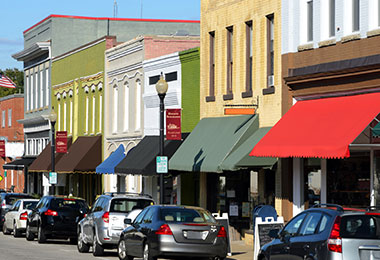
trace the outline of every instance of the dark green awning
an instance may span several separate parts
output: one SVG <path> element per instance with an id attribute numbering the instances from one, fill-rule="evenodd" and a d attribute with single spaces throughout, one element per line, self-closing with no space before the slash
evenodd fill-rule
<path id="1" fill-rule="evenodd" d="M 224 170 L 236 170 L 249 167 L 262 165 L 263 166 L 273 165 L 277 159 L 268 160 L 268 158 L 249 157 L 249 153 L 251 149 L 269 129 L 260 130 L 258 116 L 256 115 L 244 115 L 240 116 L 209 118 L 205 118 L 201 120 L 169 161 L 169 170 L 197 172 L 221 172 Z"/>
<path id="2" fill-rule="evenodd" d="M 372 133 L 373 137 L 380 137 L 380 123 L 377 123 L 375 127 L 372 129 Z"/>

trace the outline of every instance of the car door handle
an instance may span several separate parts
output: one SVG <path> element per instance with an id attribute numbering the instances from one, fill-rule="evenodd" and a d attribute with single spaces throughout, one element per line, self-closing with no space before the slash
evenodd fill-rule
<path id="1" fill-rule="evenodd" d="M 306 250 L 310 249 L 310 246 L 307 244 L 303 246 L 303 249 Z"/>

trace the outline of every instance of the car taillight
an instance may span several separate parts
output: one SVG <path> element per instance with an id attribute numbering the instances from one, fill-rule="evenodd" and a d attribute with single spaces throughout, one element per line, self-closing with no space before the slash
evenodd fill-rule
<path id="1" fill-rule="evenodd" d="M 217 236 L 218 237 L 227 237 L 227 233 L 224 227 L 225 226 L 221 226 L 221 228 L 220 228 L 218 233 Z"/>
<path id="2" fill-rule="evenodd" d="M 20 214 L 20 218 L 18 219 L 23 220 L 27 220 L 27 217 L 28 213 L 26 212 L 24 212 Z"/>
<path id="3" fill-rule="evenodd" d="M 339 216 L 337 216 L 333 225 L 333 227 L 328 240 L 328 247 L 329 251 L 340 253 L 342 253 L 342 240 L 340 236 L 340 229 L 341 217 Z"/>
<path id="4" fill-rule="evenodd" d="M 102 217 L 102 218 L 105 223 L 109 223 L 109 212 L 105 212 Z"/>
<path id="5" fill-rule="evenodd" d="M 164 225 L 161 225 L 159 229 L 155 232 L 155 234 L 162 235 L 173 235 L 173 234 L 170 228 L 167 224 L 162 224 Z"/>
<path id="6" fill-rule="evenodd" d="M 56 211 L 54 211 L 50 209 L 48 209 L 44 214 L 48 216 L 58 216 L 58 212 Z"/>

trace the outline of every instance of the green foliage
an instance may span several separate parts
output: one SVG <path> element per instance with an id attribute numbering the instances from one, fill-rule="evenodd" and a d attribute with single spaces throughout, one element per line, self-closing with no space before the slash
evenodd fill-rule
<path id="1" fill-rule="evenodd" d="M 0 74 L 2 74 L 10 78 L 17 86 L 16 88 L 10 88 L 0 87 L 0 97 L 2 97 L 17 93 L 24 93 L 24 72 L 19 70 L 16 68 L 12 69 L 7 69 L 4 71 L 3 72 L 0 68 Z"/>

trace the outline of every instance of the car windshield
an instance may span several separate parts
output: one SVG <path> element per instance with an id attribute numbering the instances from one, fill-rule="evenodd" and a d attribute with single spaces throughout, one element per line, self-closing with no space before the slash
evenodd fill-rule
<path id="1" fill-rule="evenodd" d="M 342 238 L 349 238 L 372 239 L 380 239 L 380 215 L 352 215 L 350 216 L 344 216 L 341 221 L 340 228 L 340 234 Z"/>
<path id="2" fill-rule="evenodd" d="M 24 209 L 26 209 L 31 210 L 35 208 L 38 202 L 39 201 L 24 201 Z"/>
<path id="3" fill-rule="evenodd" d="M 161 209 L 161 219 L 167 222 L 176 222 L 197 223 L 216 223 L 216 221 L 212 215 L 208 212 L 204 210 L 198 209 L 182 208 L 172 207 L 168 207 L 170 208 L 165 208 Z"/>
<path id="4" fill-rule="evenodd" d="M 80 209 L 87 208 L 87 207 L 86 203 L 82 200 L 69 199 L 63 198 L 56 198 L 52 199 L 50 208 L 54 210 L 62 209 L 63 208 L 70 209 L 74 209 L 78 210 Z"/>
<path id="5" fill-rule="evenodd" d="M 133 210 L 138 209 L 143 209 L 148 206 L 153 204 L 154 203 L 150 200 L 141 199 L 137 199 L 117 198 L 119 199 L 114 199 L 111 201 L 110 212 L 114 212 L 127 213 Z"/>

